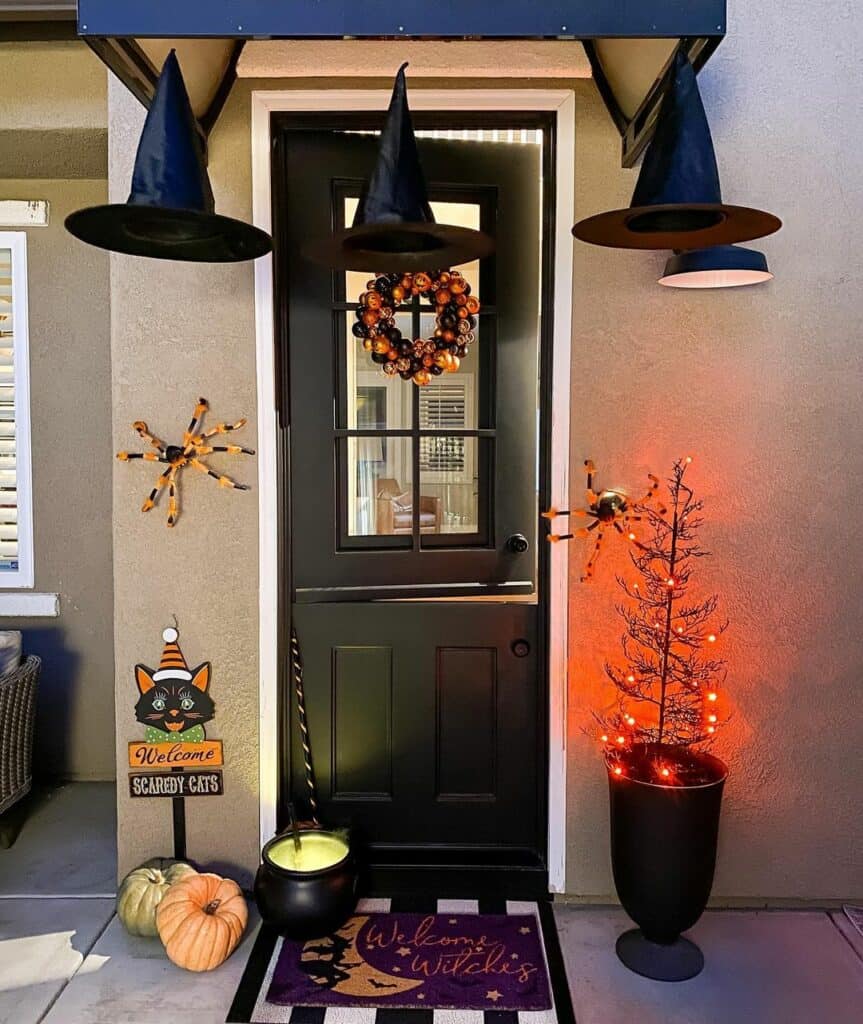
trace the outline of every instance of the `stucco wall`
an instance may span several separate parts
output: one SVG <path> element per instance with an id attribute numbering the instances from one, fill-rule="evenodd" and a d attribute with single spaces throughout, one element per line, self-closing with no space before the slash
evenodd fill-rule
<path id="1" fill-rule="evenodd" d="M 777 212 L 786 222 L 781 233 L 754 245 L 767 253 L 777 279 L 763 287 L 702 293 L 664 289 L 654 284 L 667 254 L 630 254 L 576 244 L 573 350 L 572 479 L 583 481 L 581 461 L 591 455 L 601 467 L 600 483 L 638 487 L 648 469 L 667 471 L 677 455 L 693 453 L 692 479 L 707 504 L 704 542 L 715 556 L 698 567 L 705 584 L 719 592 L 732 626 L 721 644 L 729 661 L 728 708 L 734 716 L 716 745 L 729 764 L 714 900 L 822 899 L 863 895 L 863 830 L 859 794 L 863 642 L 860 626 L 863 562 L 854 510 L 863 476 L 863 459 L 858 442 L 863 419 L 859 223 L 863 208 L 863 175 L 859 132 L 849 131 L 861 85 L 859 17 L 852 26 L 850 3 L 762 5 L 729 4 L 731 33 L 699 77 L 714 133 L 726 197 Z M 610 698 L 599 686 L 604 654 L 617 650 L 620 622 L 607 618 L 615 596 L 614 570 L 626 564 L 612 544 L 595 586 L 571 585 L 571 648 L 568 890 L 600 898 L 612 893 L 607 846 L 607 789 L 594 742 L 582 734 L 591 707 Z M 617 147 L 597 100 L 580 102 L 577 137 L 577 214 L 585 216 L 629 201 L 635 172 L 614 171 Z M 573 547 L 576 574 L 585 550 Z"/>
<path id="2" fill-rule="evenodd" d="M 211 660 L 213 672 L 210 692 L 216 703 L 216 719 L 207 728 L 208 736 L 225 740 L 224 797 L 186 800 L 188 852 L 195 859 L 235 872 L 255 866 L 258 851 L 257 494 L 257 460 L 236 458 L 227 470 L 254 487 L 248 492 L 228 491 L 190 469 L 181 482 L 181 517 L 175 529 L 166 528 L 164 509 L 142 514 L 139 508 L 158 475 L 157 467 L 139 462 L 115 465 L 113 476 L 116 696 L 120 874 L 151 855 L 171 855 L 171 801 L 128 798 L 126 742 L 143 737 L 133 711 L 137 695 L 132 668 L 137 661 L 157 667 L 162 647 L 161 632 L 177 614 L 181 647 L 190 665 Z M 248 416 L 249 424 L 237 439 L 256 448 L 256 407 L 253 272 L 251 265 L 196 265 L 111 255 L 113 432 L 115 449 L 141 450 L 131 422 L 142 418 L 164 439 L 179 442 L 199 395 L 211 402 L 210 423 Z M 234 94 L 211 141 L 210 166 L 220 212 L 248 219 L 251 215 L 248 102 Z M 125 201 L 144 109 L 114 80 L 109 87 L 110 175 L 112 200 Z"/>
<path id="3" fill-rule="evenodd" d="M 665 291 L 654 283 L 664 257 L 577 247 L 573 337 L 573 476 L 587 454 L 601 464 L 603 482 L 636 487 L 649 467 L 665 469 L 679 452 L 695 453 L 694 476 L 710 506 L 705 539 L 716 555 L 704 575 L 722 595 L 734 626 L 727 641 L 734 720 L 719 744 L 732 765 L 715 896 L 718 902 L 863 896 L 863 881 L 853 853 L 863 843 L 863 825 L 855 811 L 861 651 L 857 610 L 863 579 L 852 511 L 862 466 L 853 441 L 859 429 L 859 255 L 854 232 L 861 207 L 860 166 L 843 125 L 856 111 L 857 70 L 837 89 L 837 72 L 804 48 L 824 27 L 798 2 L 795 14 L 743 11 L 702 79 L 729 197 L 774 209 L 788 220 L 784 233 L 764 243 L 779 278 L 767 288 L 700 294 Z M 125 765 L 125 741 L 134 737 L 132 664 L 158 657 L 160 628 L 177 612 L 188 660 L 212 659 L 218 714 L 212 733 L 226 740 L 226 797 L 189 803 L 189 852 L 198 859 L 255 867 L 257 841 L 257 558 L 255 496 L 224 493 L 202 479 L 188 481 L 185 520 L 170 534 L 156 513 L 142 519 L 137 509 L 146 484 L 136 466 L 117 466 L 114 475 L 115 609 L 119 765 Z M 182 423 L 197 393 L 210 397 L 216 414 L 254 413 L 253 269 L 150 264 L 114 256 L 112 263 L 112 341 L 115 442 L 126 443 L 129 421 L 143 414 L 159 430 Z M 603 658 L 616 645 L 619 628 L 610 618 L 615 558 L 610 547 L 603 575 L 592 589 L 572 585 L 568 892 L 609 899 L 605 778 L 595 746 L 581 732 L 595 703 Z M 628 202 L 635 174 L 619 168 L 619 140 L 590 83 L 574 83 L 577 101 L 577 215 Z M 250 216 L 248 95 L 256 82 L 239 82 L 211 139 L 210 170 L 220 210 Z M 130 802 L 120 786 L 120 868 L 170 848 L 169 810 L 157 801 Z M 111 178 L 117 197 L 124 195 L 141 116 L 134 102 L 116 85 L 111 89 Z M 852 64 L 847 22 L 834 41 Z M 261 88 L 303 87 L 269 80 Z M 583 551 L 574 546 L 575 573 Z"/>
<path id="4" fill-rule="evenodd" d="M 4 88 L 0 93 L 0 127 L 4 130 L 64 131 L 72 127 L 95 129 L 104 128 L 106 123 L 106 72 L 103 64 L 84 42 L 72 41 L 4 43 L 0 47 L 0 67 Z"/>
<path id="5" fill-rule="evenodd" d="M 35 772 L 44 776 L 110 780 L 114 775 L 111 491 L 109 268 L 106 254 L 74 240 L 62 225 L 68 212 L 106 201 L 107 72 L 83 42 L 52 43 L 4 43 L 0 48 L 0 78 L 6 84 L 0 96 L 0 199 L 47 199 L 51 207 L 48 227 L 27 228 L 31 383 L 31 424 L 36 591 L 60 594 L 60 617 L 55 619 L 0 619 L 0 628 L 23 628 L 26 649 L 43 656 L 35 737 Z"/>
<path id="6" fill-rule="evenodd" d="M 55 619 L 0 618 L 0 628 L 23 628 L 27 651 L 41 655 L 44 663 L 39 688 L 35 762 L 37 773 L 50 776 L 109 779 L 114 776 L 112 622 L 110 389 L 108 260 L 104 253 L 81 245 L 64 230 L 63 220 L 74 209 L 106 201 L 106 180 L 30 180 L 0 180 L 0 198 L 47 199 L 50 204 L 50 225 L 27 230 L 30 331 L 31 407 L 35 570 L 35 590 L 60 594 L 60 616 Z"/>

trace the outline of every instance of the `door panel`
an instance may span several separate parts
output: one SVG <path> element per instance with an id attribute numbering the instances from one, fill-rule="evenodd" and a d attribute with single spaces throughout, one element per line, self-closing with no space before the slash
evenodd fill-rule
<path id="1" fill-rule="evenodd" d="M 536 847 L 538 809 L 536 795 L 539 754 L 536 673 L 536 618 L 534 606 L 515 604 L 367 602 L 295 605 L 294 622 L 303 650 L 307 713 L 318 784 L 321 819 L 331 824 L 350 825 L 367 843 L 424 845 L 445 842 L 526 849 Z M 304 783 L 302 758 L 293 763 L 292 789 L 302 795 Z M 513 654 L 512 639 L 526 640 L 531 650 L 525 658 Z"/>

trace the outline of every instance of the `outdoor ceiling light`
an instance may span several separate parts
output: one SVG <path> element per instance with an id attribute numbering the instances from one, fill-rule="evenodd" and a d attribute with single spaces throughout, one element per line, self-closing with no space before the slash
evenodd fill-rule
<path id="1" fill-rule="evenodd" d="M 602 213 L 577 222 L 572 233 L 582 241 L 615 248 L 693 250 L 745 241 L 771 234 L 781 227 L 781 220 L 766 211 L 723 203 L 714 149 L 694 70 L 686 54 L 679 48 L 674 59 L 671 81 L 660 108 L 655 135 L 646 152 L 630 207 Z"/>
<path id="2" fill-rule="evenodd" d="M 763 283 L 773 278 L 763 253 L 736 245 L 722 245 L 703 249 L 679 251 L 669 258 L 658 283 L 667 287 L 684 288 L 720 288 L 737 287 Z"/>

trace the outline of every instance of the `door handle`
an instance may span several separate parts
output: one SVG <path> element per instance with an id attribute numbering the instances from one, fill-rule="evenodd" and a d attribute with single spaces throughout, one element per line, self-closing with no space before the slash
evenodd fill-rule
<path id="1" fill-rule="evenodd" d="M 528 551 L 529 547 L 529 542 L 526 536 L 520 533 L 515 533 L 510 536 L 505 543 L 505 547 L 508 552 L 514 554 L 522 554 Z"/>
<path id="2" fill-rule="evenodd" d="M 514 656 L 520 658 L 527 657 L 531 649 L 529 642 L 525 639 L 521 638 L 513 641 L 511 645 L 511 650 Z"/>

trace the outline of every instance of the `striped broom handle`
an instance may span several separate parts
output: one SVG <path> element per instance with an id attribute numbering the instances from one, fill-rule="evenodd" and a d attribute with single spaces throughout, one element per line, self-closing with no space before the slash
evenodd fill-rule
<path id="1" fill-rule="evenodd" d="M 313 825 L 319 825 L 318 815 L 317 792 L 306 713 L 303 679 L 303 666 L 296 629 L 292 627 L 290 644 L 292 668 L 297 705 L 298 722 L 300 730 L 306 781 L 309 793 L 309 801 Z"/>

